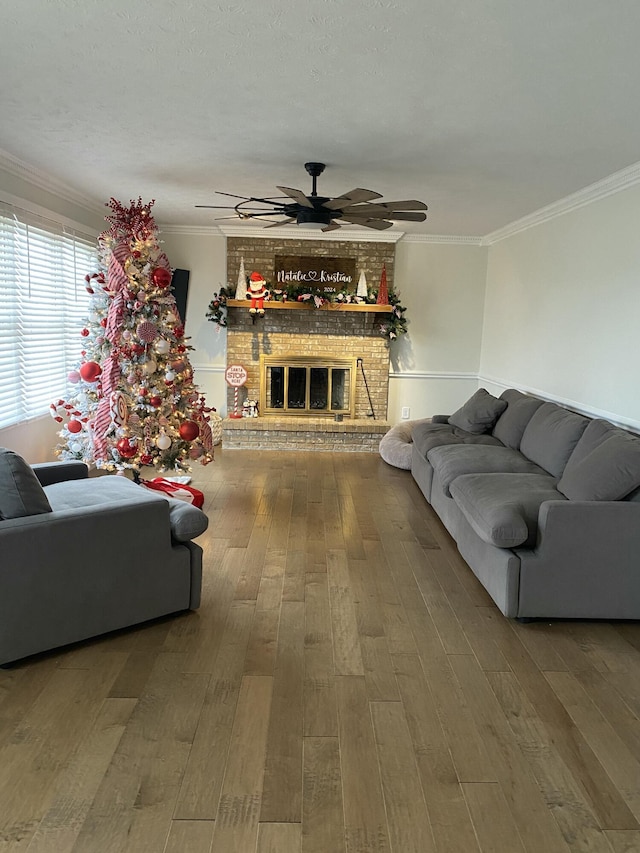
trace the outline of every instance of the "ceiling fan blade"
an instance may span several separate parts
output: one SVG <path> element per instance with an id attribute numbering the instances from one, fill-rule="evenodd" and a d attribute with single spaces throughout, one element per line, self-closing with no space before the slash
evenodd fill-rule
<path id="1" fill-rule="evenodd" d="M 291 198 L 299 204 L 305 207 L 313 208 L 313 204 L 309 200 L 304 194 L 303 192 L 297 189 L 277 186 L 278 189 L 290 198 Z"/>
<path id="2" fill-rule="evenodd" d="M 235 205 L 195 205 L 196 208 L 217 209 L 234 209 Z"/>
<path id="3" fill-rule="evenodd" d="M 389 212 L 387 215 L 389 219 L 396 220 L 419 222 L 425 221 L 427 217 L 424 212 L 402 212 L 399 211 L 395 212 Z"/>
<path id="4" fill-rule="evenodd" d="M 402 201 L 395 201 L 379 202 L 380 206 L 384 207 L 388 210 L 400 210 L 404 211 L 406 210 L 410 211 L 415 210 L 427 210 L 428 206 L 423 202 L 416 200 L 404 200 Z"/>
<path id="5" fill-rule="evenodd" d="M 331 221 L 326 227 L 322 228 L 322 232 L 326 232 L 334 230 L 341 228 L 340 224 L 334 221 Z"/>
<path id="6" fill-rule="evenodd" d="M 355 204 L 381 198 L 381 194 L 376 192 L 361 188 L 356 188 L 352 190 L 328 201 L 323 206 L 329 209 L 341 209 L 348 204 Z"/>
<path id="7" fill-rule="evenodd" d="M 393 226 L 393 222 L 381 219 L 375 219 L 363 217 L 347 216 L 342 216 L 341 218 L 349 223 L 365 227 L 373 228 L 377 230 L 384 230 Z"/>
<path id="8" fill-rule="evenodd" d="M 265 226 L 265 228 L 269 228 L 283 226 L 295 221 L 295 217 L 292 217 L 277 221 Z"/>

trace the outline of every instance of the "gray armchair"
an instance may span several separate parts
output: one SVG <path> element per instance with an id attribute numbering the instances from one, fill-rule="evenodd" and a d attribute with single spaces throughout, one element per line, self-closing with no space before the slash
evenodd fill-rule
<path id="1" fill-rule="evenodd" d="M 31 467 L 13 451 L 0 448 L 0 666 L 38 653 L 166 615 L 199 607 L 202 571 L 202 549 L 192 541 L 207 529 L 208 517 L 193 506 L 148 490 L 119 475 L 90 478 L 84 463 L 50 463 Z"/>

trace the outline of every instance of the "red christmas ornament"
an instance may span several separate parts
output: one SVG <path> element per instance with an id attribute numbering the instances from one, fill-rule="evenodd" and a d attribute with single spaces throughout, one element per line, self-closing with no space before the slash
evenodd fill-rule
<path id="1" fill-rule="evenodd" d="M 200 430 L 198 424 L 189 420 L 182 423 L 179 428 L 179 435 L 186 441 L 192 441 L 198 437 Z"/>
<path id="2" fill-rule="evenodd" d="M 145 352 L 145 347 L 140 344 L 133 344 L 131 348 L 132 352 L 139 355 Z"/>
<path id="3" fill-rule="evenodd" d="M 104 328 L 105 328 L 107 324 L 107 320 L 106 318 L 102 318 L 100 321 L 100 325 Z"/>
<path id="4" fill-rule="evenodd" d="M 151 275 L 152 280 L 155 286 L 162 289 L 166 288 L 170 285 L 172 277 L 171 272 L 165 268 L 161 267 L 156 267 L 153 271 Z"/>
<path id="5" fill-rule="evenodd" d="M 177 339 L 182 338 L 184 334 L 184 327 L 182 326 L 176 326 L 174 330 L 174 334 Z"/>
<path id="6" fill-rule="evenodd" d="M 86 337 L 90 334 L 88 329 L 87 328 L 83 328 L 80 333 L 82 335 L 80 336 Z"/>
<path id="7" fill-rule="evenodd" d="M 143 465 L 149 465 L 153 462 L 153 458 L 150 454 L 146 453 L 140 456 L 140 463 Z"/>
<path id="8" fill-rule="evenodd" d="M 131 458 L 137 454 L 137 445 L 125 437 L 120 439 L 116 444 L 116 448 L 121 457 L 125 459 Z"/>
<path id="9" fill-rule="evenodd" d="M 93 361 L 89 361 L 82 364 L 79 369 L 80 375 L 85 381 L 90 383 L 95 382 L 102 372 L 102 369 L 98 363 Z"/>
<path id="10" fill-rule="evenodd" d="M 82 429 L 82 423 L 77 420 L 73 419 L 68 422 L 67 427 L 70 433 L 79 433 Z"/>
<path id="11" fill-rule="evenodd" d="M 146 396 L 148 393 L 148 389 L 144 387 L 141 387 L 138 392 L 140 396 Z"/>
<path id="12" fill-rule="evenodd" d="M 149 404 L 154 407 L 157 408 L 161 405 L 162 401 L 161 397 L 157 395 L 152 395 L 154 396 L 149 397 Z"/>

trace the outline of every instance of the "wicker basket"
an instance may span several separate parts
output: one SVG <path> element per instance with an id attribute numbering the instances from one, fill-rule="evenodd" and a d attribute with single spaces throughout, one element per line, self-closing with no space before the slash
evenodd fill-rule
<path id="1" fill-rule="evenodd" d="M 209 424 L 211 429 L 213 444 L 214 446 L 220 444 L 222 440 L 222 428 L 223 418 L 216 412 L 211 412 L 209 416 Z"/>

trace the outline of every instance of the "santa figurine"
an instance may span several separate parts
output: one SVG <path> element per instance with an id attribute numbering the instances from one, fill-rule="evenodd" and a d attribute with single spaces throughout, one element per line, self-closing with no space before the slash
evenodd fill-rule
<path id="1" fill-rule="evenodd" d="M 251 306 L 249 310 L 251 314 L 255 314 L 264 315 L 264 299 L 269 296 L 269 292 L 266 287 L 266 282 L 260 273 L 255 271 L 251 273 L 249 280 L 249 291 L 246 297 L 251 299 Z"/>

